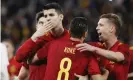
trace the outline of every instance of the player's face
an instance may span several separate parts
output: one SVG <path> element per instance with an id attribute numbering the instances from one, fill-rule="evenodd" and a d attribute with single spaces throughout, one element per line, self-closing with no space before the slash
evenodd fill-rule
<path id="1" fill-rule="evenodd" d="M 45 21 L 45 18 L 44 17 L 40 17 L 37 23 L 36 28 L 38 31 L 39 27 L 42 27 Z"/>
<path id="2" fill-rule="evenodd" d="M 97 32 L 99 35 L 99 39 L 100 41 L 104 41 L 109 40 L 107 39 L 111 36 L 109 36 L 110 32 L 110 26 L 109 22 L 107 18 L 101 18 L 98 23 L 98 26 L 96 28 Z"/>
<path id="3" fill-rule="evenodd" d="M 44 17 L 46 20 L 47 21 L 51 21 L 51 22 L 55 27 L 59 25 L 60 23 L 61 22 L 62 22 L 60 15 L 60 14 L 57 13 L 55 9 L 47 9 L 49 10 L 44 10 Z"/>
<path id="4" fill-rule="evenodd" d="M 3 44 L 5 44 L 7 49 L 8 54 L 8 58 L 10 59 L 14 56 L 13 55 L 15 49 L 13 45 L 9 42 L 8 41 L 4 41 Z"/>

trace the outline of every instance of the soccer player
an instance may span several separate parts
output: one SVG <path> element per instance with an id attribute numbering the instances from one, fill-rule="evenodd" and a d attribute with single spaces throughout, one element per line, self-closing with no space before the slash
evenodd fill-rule
<path id="1" fill-rule="evenodd" d="M 130 49 L 130 56 L 131 60 L 130 63 L 128 76 L 128 80 L 133 80 L 133 46 L 131 46 Z"/>
<path id="2" fill-rule="evenodd" d="M 32 62 L 35 62 L 40 59 L 41 60 L 47 57 L 47 66 L 45 75 L 44 80 L 75 80 L 76 78 L 74 74 L 77 73 L 75 74 L 83 75 L 87 74 L 87 68 L 90 67 L 89 72 L 89 74 L 94 74 L 96 75 L 92 75 L 92 80 L 105 80 L 101 78 L 104 77 L 100 75 L 100 71 L 99 69 L 95 71 L 95 69 L 94 65 L 97 65 L 98 67 L 98 63 L 94 60 L 92 60 L 96 58 L 92 58 L 92 56 L 87 53 L 89 52 L 84 52 L 84 54 L 81 52 L 77 51 L 75 45 L 79 43 L 83 43 L 84 40 L 87 34 L 88 26 L 87 19 L 82 17 L 77 17 L 72 20 L 70 27 L 70 36 L 72 36 L 68 39 L 60 39 L 50 42 L 45 46 L 37 52 L 36 56 L 33 58 Z M 91 61 L 91 65 L 90 63 Z"/>
<path id="3" fill-rule="evenodd" d="M 109 14 L 104 14 L 101 16 L 96 29 L 99 35 L 99 40 L 103 42 L 104 42 L 103 47 L 104 49 L 89 45 L 89 44 L 84 43 L 76 45 L 76 46 L 81 52 L 84 51 L 89 51 L 95 54 L 97 54 L 103 57 L 101 57 L 101 62 L 102 66 L 109 70 L 110 73 L 108 79 L 106 80 L 127 80 L 128 70 L 130 61 L 129 58 L 129 48 L 127 44 L 122 43 L 117 39 L 119 30 L 120 30 L 121 24 L 121 20 L 116 14 L 108 13 Z"/>
<path id="4" fill-rule="evenodd" d="M 30 68 L 29 65 L 27 63 L 22 63 L 24 65 L 21 67 L 21 69 L 19 73 L 18 77 L 20 80 L 25 80 L 26 79 L 27 80 L 27 78 L 28 76 L 31 76 L 28 78 L 33 79 L 33 77 L 32 77 L 32 73 L 35 70 L 37 71 L 38 68 L 38 66 L 35 66 L 35 65 L 30 65 Z M 36 30 L 38 30 L 40 27 L 42 27 L 44 23 L 45 20 L 44 18 L 44 15 L 42 11 L 41 12 L 39 12 L 36 14 Z M 39 74 L 36 74 L 37 77 Z M 30 73 L 30 75 L 28 75 Z M 16 58 L 17 58 L 17 57 Z M 17 59 L 16 59 L 17 60 Z M 33 76 L 34 76 L 34 75 Z"/>
<path id="5" fill-rule="evenodd" d="M 69 34 L 67 30 L 63 28 L 62 22 L 64 15 L 63 17 L 63 12 L 59 4 L 55 3 L 50 3 L 46 5 L 45 5 L 43 9 L 44 18 L 44 22 L 43 26 L 40 26 L 38 30 L 37 28 L 37 31 L 33 34 L 31 38 L 24 43 L 17 51 L 16 58 L 17 61 L 22 62 L 26 61 L 27 63 L 27 59 L 31 58 L 38 50 L 39 49 L 43 46 L 48 42 L 54 40 L 58 38 L 69 38 Z M 32 72 L 30 72 L 30 80 L 42 80 L 44 76 L 43 74 L 45 74 L 46 63 L 43 62 L 47 62 L 46 61 L 42 61 L 43 63 L 37 62 L 38 66 L 37 64 L 35 68 L 35 65 L 30 66 L 35 69 L 38 69 L 36 70 L 32 70 Z"/>

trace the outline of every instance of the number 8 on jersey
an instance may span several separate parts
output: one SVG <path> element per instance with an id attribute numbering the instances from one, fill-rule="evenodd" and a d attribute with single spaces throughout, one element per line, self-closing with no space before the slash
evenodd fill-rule
<path id="1" fill-rule="evenodd" d="M 71 67 L 72 63 L 71 59 L 69 58 L 64 58 L 61 60 L 60 67 L 60 72 L 59 70 L 57 80 L 61 80 L 62 74 L 65 73 L 65 79 L 63 80 L 68 80 L 69 78 L 69 71 Z M 67 67 L 65 69 L 64 66 L 65 62 L 67 62 Z"/>

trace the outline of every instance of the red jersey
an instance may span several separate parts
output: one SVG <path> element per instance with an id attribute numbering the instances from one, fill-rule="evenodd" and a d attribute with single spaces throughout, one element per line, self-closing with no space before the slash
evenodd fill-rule
<path id="1" fill-rule="evenodd" d="M 133 72 L 133 46 L 131 47 L 130 48 L 130 55 L 131 61 L 130 62 L 129 73 L 132 72 Z"/>
<path id="2" fill-rule="evenodd" d="M 94 64 L 95 60 L 93 60 L 89 58 L 91 56 L 87 53 L 89 52 L 78 52 L 80 51 L 76 50 L 75 45 L 79 43 L 79 42 L 74 41 L 67 39 L 69 40 L 59 40 L 53 41 L 49 43 L 37 52 L 37 55 L 39 59 L 44 59 L 46 56 L 48 60 L 47 65 L 45 76 L 44 80 L 74 80 L 77 78 L 74 75 L 74 73 L 81 75 L 83 75 L 87 74 L 87 71 L 88 67 L 91 67 L 89 71 L 88 72 L 92 74 L 101 74 L 97 72 L 94 72 L 93 70 L 94 66 L 90 66 L 92 65 L 88 62 L 92 62 Z"/>
<path id="3" fill-rule="evenodd" d="M 18 76 L 20 69 L 22 65 L 22 64 L 17 62 L 14 58 L 13 56 L 13 58 L 9 60 L 8 71 L 11 76 Z"/>
<path id="4" fill-rule="evenodd" d="M 16 60 L 19 61 L 27 61 L 28 58 L 33 55 L 41 48 L 48 42 L 53 40 L 57 39 L 57 37 L 52 36 L 52 34 L 48 33 L 38 39 L 36 42 L 34 42 L 30 39 L 25 42 L 17 51 L 16 56 Z M 40 64 L 34 65 L 29 65 L 29 69 L 30 75 L 29 79 L 32 80 L 42 80 L 44 77 L 46 67 L 46 63 L 44 63 L 44 60 L 42 61 L 37 62 Z M 59 37 L 58 38 L 60 38 L 64 39 L 69 37 L 69 34 L 67 30 L 65 29 L 63 34 Z M 27 68 L 27 64 L 25 63 L 24 64 Z"/>
<path id="5" fill-rule="evenodd" d="M 93 67 L 89 67 L 90 68 L 94 67 L 93 68 L 93 72 L 89 72 L 90 75 L 95 75 L 99 73 L 103 74 L 101 73 L 103 73 L 102 67 L 103 68 L 101 65 L 101 56 L 97 55 L 98 54 L 93 54 L 93 56 L 91 60 L 92 60 L 90 64 L 92 65 L 89 65 Z M 91 42 L 87 43 L 89 44 L 96 47 L 103 48 L 103 44 L 99 42 Z M 92 73 L 95 72 L 97 73 Z"/>
<path id="6" fill-rule="evenodd" d="M 124 61 L 120 62 L 115 62 L 108 60 L 104 58 L 101 58 L 102 64 L 103 67 L 109 70 L 110 74 L 109 72 L 109 76 L 107 80 L 127 80 L 128 71 L 130 62 L 129 54 L 130 56 L 129 52 L 129 48 L 128 45 L 122 43 L 121 44 L 118 40 L 109 50 L 116 52 L 120 52 L 124 55 L 125 59 Z M 106 47 L 103 48 L 106 49 Z"/>
<path id="7" fill-rule="evenodd" d="M 131 58 L 129 69 L 129 73 L 131 73 L 132 72 L 133 74 L 133 46 L 131 47 L 130 48 L 130 60 Z M 133 80 L 133 76 L 132 78 L 127 79 L 129 80 Z"/>

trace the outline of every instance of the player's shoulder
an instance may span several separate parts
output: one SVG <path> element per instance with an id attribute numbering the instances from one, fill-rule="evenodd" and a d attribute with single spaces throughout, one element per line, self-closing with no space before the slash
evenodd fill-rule
<path id="1" fill-rule="evenodd" d="M 118 48 L 124 50 L 128 50 L 129 52 L 129 45 L 125 43 L 121 42 L 118 43 Z"/>
<path id="2" fill-rule="evenodd" d="M 99 47 L 103 47 L 105 45 L 103 43 L 99 42 L 89 42 L 87 43 L 93 46 Z"/>
<path id="3" fill-rule="evenodd" d="M 123 47 L 128 47 L 129 49 L 129 45 L 123 42 L 120 42 L 119 40 L 118 46 Z"/>

